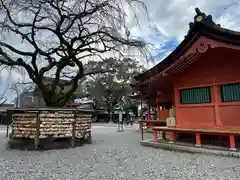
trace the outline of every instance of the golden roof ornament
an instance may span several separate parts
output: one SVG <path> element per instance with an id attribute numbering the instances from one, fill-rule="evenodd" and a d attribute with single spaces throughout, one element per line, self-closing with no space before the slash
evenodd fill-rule
<path id="1" fill-rule="evenodd" d="M 206 20 L 206 16 L 207 17 L 205 13 L 201 12 L 199 8 L 196 8 L 195 10 L 196 14 L 194 18 L 194 21 L 197 22 L 202 22 L 205 18 Z"/>
<path id="2" fill-rule="evenodd" d="M 203 16 L 199 15 L 201 16 L 197 16 L 195 20 L 197 22 L 201 22 L 203 20 Z"/>
<path id="3" fill-rule="evenodd" d="M 213 20 L 211 15 L 207 15 L 198 8 L 195 8 L 196 15 L 194 17 L 194 22 L 189 23 L 189 29 L 188 33 L 190 33 L 192 28 L 195 27 L 193 26 L 199 23 L 202 23 L 208 26 L 211 26 L 217 28 L 221 28 L 221 26 L 220 25 L 215 23 Z"/>

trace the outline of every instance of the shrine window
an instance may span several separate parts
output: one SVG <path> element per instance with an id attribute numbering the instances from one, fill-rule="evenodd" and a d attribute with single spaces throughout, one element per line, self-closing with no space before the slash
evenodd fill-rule
<path id="1" fill-rule="evenodd" d="M 221 101 L 224 102 L 239 102 L 240 100 L 240 83 L 236 83 L 232 84 L 228 84 L 222 85 L 220 87 L 221 97 Z"/>
<path id="2" fill-rule="evenodd" d="M 180 90 L 180 104 L 196 104 L 211 103 L 211 88 L 209 87 L 200 87 L 198 88 L 194 88 L 184 89 Z"/>

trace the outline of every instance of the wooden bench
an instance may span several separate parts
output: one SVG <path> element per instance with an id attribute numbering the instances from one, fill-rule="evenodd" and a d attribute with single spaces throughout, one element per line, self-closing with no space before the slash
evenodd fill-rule
<path id="1" fill-rule="evenodd" d="M 146 128 L 151 128 L 152 130 L 152 127 L 159 126 L 166 126 L 166 120 L 140 120 L 139 122 L 138 120 L 140 127 L 141 130 L 143 127 L 144 126 L 148 127 Z"/>
<path id="2" fill-rule="evenodd" d="M 141 134 L 142 139 L 141 137 L 142 141 L 143 141 L 144 137 L 144 127 L 145 125 L 146 129 L 151 129 L 151 131 L 153 127 L 160 126 L 166 126 L 166 120 L 140 120 L 139 122 L 138 120 L 139 126 L 139 128 L 141 131 L 142 136 Z"/>
<path id="3" fill-rule="evenodd" d="M 170 134 L 169 141 L 170 139 L 169 143 L 173 143 L 175 139 L 175 135 L 177 132 L 186 133 L 195 133 L 196 143 L 195 145 L 197 146 L 201 146 L 201 139 L 200 135 L 203 134 L 223 135 L 225 135 L 229 136 L 229 141 L 230 145 L 229 150 L 233 150 L 234 151 L 236 150 L 235 137 L 236 136 L 240 136 L 240 130 L 232 130 L 214 129 L 196 129 L 178 128 L 174 127 L 158 126 L 154 126 L 156 127 L 152 127 L 152 129 L 154 132 L 154 141 L 157 142 L 158 140 L 158 133 L 159 131 L 166 132 L 173 132 Z"/>

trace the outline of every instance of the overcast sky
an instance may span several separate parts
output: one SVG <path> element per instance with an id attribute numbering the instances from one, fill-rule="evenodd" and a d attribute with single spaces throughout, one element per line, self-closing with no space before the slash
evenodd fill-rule
<path id="1" fill-rule="evenodd" d="M 195 8 L 197 7 L 207 15 L 211 14 L 213 17 L 213 19 L 216 23 L 221 24 L 222 27 L 238 31 L 240 31 L 240 1 L 238 0 L 172 0 L 143 0 L 148 8 L 149 19 L 143 12 L 138 14 L 140 25 L 140 27 L 136 26 L 132 21 L 132 20 L 129 16 L 128 21 L 128 25 L 130 29 L 131 35 L 142 38 L 149 43 L 153 44 L 155 48 L 152 51 L 152 56 L 155 61 L 148 64 L 148 69 L 154 65 L 159 62 L 171 52 L 183 39 L 187 32 L 189 27 L 188 24 L 193 21 L 193 18 L 195 14 Z M 17 79 L 19 75 L 13 73 L 9 79 L 6 70 L 0 77 L 1 89 L 3 90 L 11 81 L 11 79 Z"/>
<path id="2" fill-rule="evenodd" d="M 176 47 L 183 39 L 187 32 L 189 27 L 188 24 L 193 21 L 193 18 L 195 14 L 195 8 L 197 7 L 207 15 L 211 14 L 213 16 L 213 20 L 218 24 L 221 24 L 222 27 L 238 31 L 240 31 L 240 0 L 144 0 L 144 1 L 148 8 L 149 17 L 149 21 L 147 21 L 146 16 L 142 14 L 142 18 L 140 15 L 141 23 L 141 29 L 134 27 L 131 28 L 131 34 L 141 37 L 146 40 L 146 41 L 155 45 L 155 51 L 153 51 L 153 56 L 155 60 L 155 63 L 152 63 L 148 66 L 152 66 L 160 61 Z"/>

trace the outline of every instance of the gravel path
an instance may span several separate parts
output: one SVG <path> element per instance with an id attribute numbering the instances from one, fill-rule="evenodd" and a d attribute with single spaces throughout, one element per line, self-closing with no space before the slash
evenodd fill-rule
<path id="1" fill-rule="evenodd" d="M 195 154 L 179 153 L 144 147 L 140 147 L 139 142 L 140 138 L 140 134 L 129 130 L 122 132 L 116 132 L 116 128 L 103 128 L 93 128 L 93 135 L 94 143 L 91 145 L 86 145 L 77 148 L 65 150 L 56 150 L 40 152 L 33 151 L 31 152 L 26 151 L 6 150 L 4 143 L 4 134 L 0 134 L 0 180 L 142 180 L 182 180 L 231 180 L 240 179 L 240 160 L 231 158 L 211 156 Z"/>

